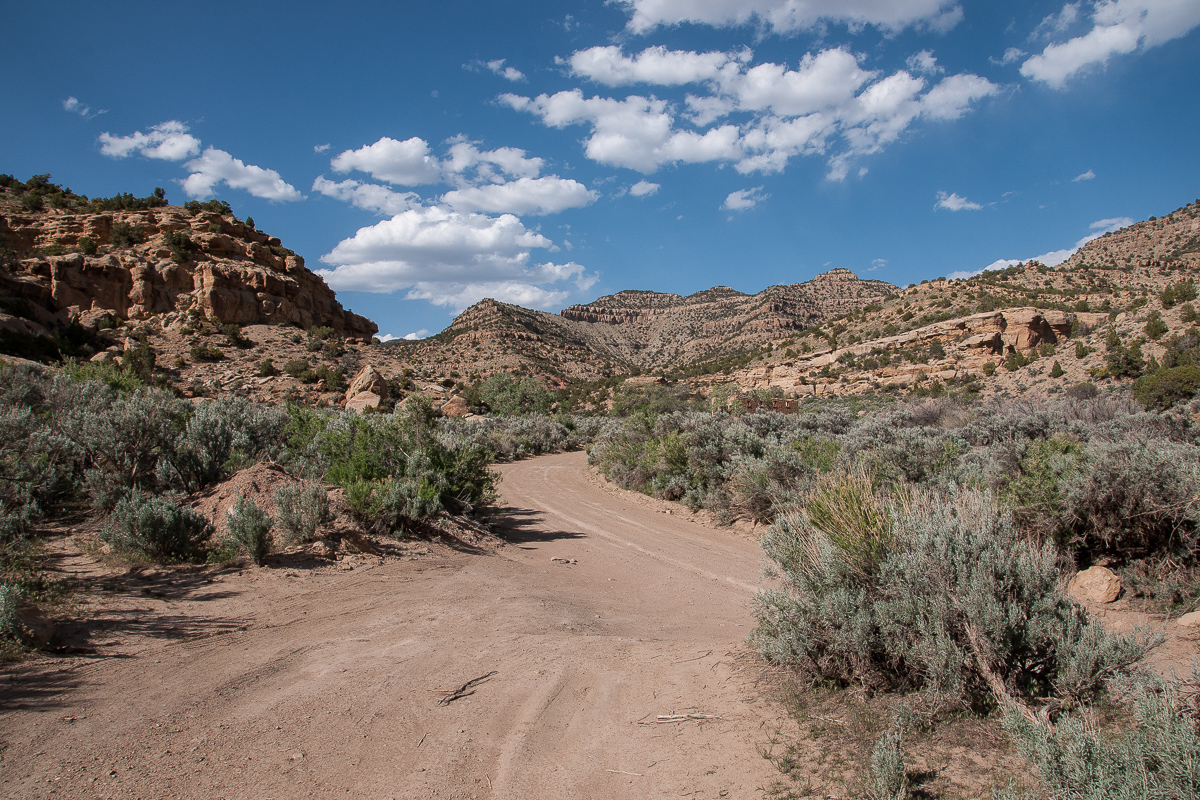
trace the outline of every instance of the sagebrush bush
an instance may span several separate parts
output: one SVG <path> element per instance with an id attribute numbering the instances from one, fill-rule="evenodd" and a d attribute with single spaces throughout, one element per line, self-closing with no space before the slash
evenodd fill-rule
<path id="1" fill-rule="evenodd" d="M 101 532 L 100 539 L 118 549 L 165 563 L 189 560 L 196 557 L 212 532 L 212 525 L 189 508 L 180 507 L 165 497 L 145 496 L 135 492 L 128 495 L 117 503 L 105 527 Z"/>
<path id="2" fill-rule="evenodd" d="M 1053 726 L 1035 723 L 1014 706 L 1005 709 L 1004 726 L 1024 756 L 1035 766 L 1044 791 L 1019 794 L 1011 790 L 993 793 L 996 800 L 1136 800 L 1159 799 L 1181 800 L 1200 796 L 1200 715 L 1196 706 L 1196 690 L 1200 684 L 1200 672 L 1193 671 L 1190 687 L 1140 671 L 1124 682 L 1125 700 L 1132 710 L 1133 722 L 1120 733 L 1104 733 L 1087 713 L 1077 713 L 1059 718 Z"/>
<path id="3" fill-rule="evenodd" d="M 20 591 L 18 587 L 4 583 L 0 583 L 0 640 L 9 639 L 9 640 L 18 639 L 22 633 L 22 628 L 19 610 Z"/>
<path id="4" fill-rule="evenodd" d="M 227 531 L 228 539 L 251 558 L 255 564 L 261 566 L 266 556 L 271 552 L 273 543 L 270 535 L 273 524 L 268 514 L 257 506 L 253 499 L 246 498 L 239 494 L 227 517 Z"/>
<path id="5" fill-rule="evenodd" d="M 868 800 L 906 800 L 910 795 L 908 782 L 902 748 L 902 733 L 894 728 L 884 732 L 877 741 L 870 758 L 868 778 L 865 789 Z"/>
<path id="6" fill-rule="evenodd" d="M 1050 697 L 1069 704 L 1095 694 L 1105 677 L 1141 657 L 1149 642 L 1110 635 L 1061 593 L 1054 548 L 1034 546 L 1014 529 L 1011 517 L 997 512 L 989 494 L 960 489 L 945 497 L 922 494 L 895 500 L 875 534 L 865 528 L 879 513 L 864 489 L 845 488 L 848 517 L 859 530 L 833 537 L 804 513 L 782 518 L 762 539 L 762 547 L 780 574 L 785 588 L 759 592 L 755 609 L 759 624 L 752 637 L 767 659 L 794 666 L 810 679 L 922 690 L 934 708 L 948 704 L 985 708 L 1013 699 L 1020 703 Z"/>
<path id="7" fill-rule="evenodd" d="M 320 526 L 329 520 L 330 516 L 327 492 L 323 483 L 315 481 L 305 481 L 279 487 L 274 494 L 274 500 L 277 510 L 276 522 L 281 530 L 283 540 L 289 544 L 302 544 L 313 541 Z"/>

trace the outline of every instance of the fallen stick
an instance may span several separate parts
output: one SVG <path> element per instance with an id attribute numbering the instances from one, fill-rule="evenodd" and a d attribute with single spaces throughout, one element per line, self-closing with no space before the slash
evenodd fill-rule
<path id="1" fill-rule="evenodd" d="M 707 720 L 722 719 L 718 716 L 709 714 L 691 714 L 663 715 L 658 715 L 655 720 L 646 722 L 639 721 L 639 724 L 661 724 L 682 722 L 692 720 L 700 721 Z"/>
<path id="2" fill-rule="evenodd" d="M 642 777 L 643 775 L 639 773 L 628 772 L 619 770 L 606 769 L 606 772 L 618 774 L 621 774 Z"/>
<path id="3" fill-rule="evenodd" d="M 476 686 L 498 673 L 494 670 L 483 675 L 468 681 L 457 688 L 452 690 L 431 690 L 445 695 L 438 701 L 440 705 L 447 705 L 452 702 L 466 696 L 472 695 Z"/>

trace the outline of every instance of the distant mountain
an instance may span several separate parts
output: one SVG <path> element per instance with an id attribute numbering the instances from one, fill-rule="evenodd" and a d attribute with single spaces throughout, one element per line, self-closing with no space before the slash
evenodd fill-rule
<path id="1" fill-rule="evenodd" d="M 720 286 L 687 296 L 644 291 L 623 291 L 583 305 L 573 305 L 557 315 L 486 300 L 466 310 L 441 334 L 419 342 L 390 343 L 397 357 L 418 365 L 446 365 L 463 375 L 521 368 L 558 379 L 602 377 L 615 374 L 671 370 L 755 350 L 769 342 L 841 314 L 881 302 L 899 290 L 892 283 L 860 279 L 847 269 L 836 269 L 803 283 L 771 287 L 753 296 Z"/>

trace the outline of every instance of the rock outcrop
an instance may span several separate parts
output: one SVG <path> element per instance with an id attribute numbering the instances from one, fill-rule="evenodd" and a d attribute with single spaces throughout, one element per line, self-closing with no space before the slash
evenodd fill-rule
<path id="1" fill-rule="evenodd" d="M 343 309 L 322 279 L 305 267 L 303 258 L 281 246 L 281 242 L 231 217 L 211 212 L 192 213 L 181 207 L 166 206 L 142 211 L 90 214 L 58 209 L 17 213 L 8 208 L 0 210 L 0 246 L 16 254 L 18 260 L 0 278 L 0 294 L 23 300 L 30 313 L 23 315 L 44 327 L 102 309 L 125 319 L 143 319 L 162 314 L 194 311 L 223 322 L 243 325 L 285 323 L 308 329 L 325 325 L 350 338 L 369 339 L 378 329 L 371 321 Z"/>

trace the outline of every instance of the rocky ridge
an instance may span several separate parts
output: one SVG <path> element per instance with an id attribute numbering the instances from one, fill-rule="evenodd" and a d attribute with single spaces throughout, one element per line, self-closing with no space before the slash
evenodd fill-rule
<path id="1" fill-rule="evenodd" d="M 4 312 L 0 317 L 0 326 L 28 334 L 46 333 L 71 320 L 86 322 L 102 314 L 130 320 L 146 320 L 153 316 L 195 314 L 237 325 L 292 324 L 305 329 L 325 325 L 350 338 L 367 340 L 378 331 L 373 322 L 343 309 L 325 282 L 305 267 L 303 258 L 282 246 L 280 241 L 228 215 L 173 206 L 103 213 L 82 213 L 74 209 L 47 209 L 30 212 L 0 195 L 0 247 L 11 254 L 0 274 L 0 297 L 5 298 Z"/>

